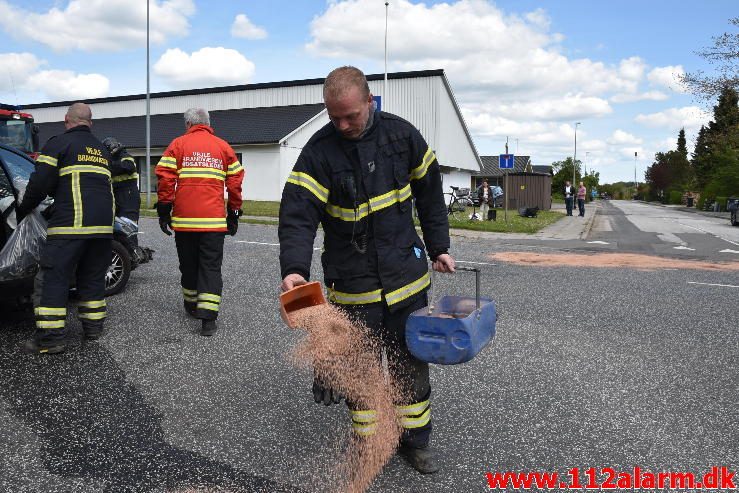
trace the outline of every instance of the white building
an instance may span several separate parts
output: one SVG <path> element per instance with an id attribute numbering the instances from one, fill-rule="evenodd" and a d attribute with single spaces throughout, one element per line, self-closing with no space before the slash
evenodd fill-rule
<path id="1" fill-rule="evenodd" d="M 244 186 L 245 198 L 252 200 L 279 200 L 285 182 L 302 148 L 314 132 L 329 122 L 323 103 L 322 92 L 323 79 L 304 80 L 155 93 L 151 95 L 151 166 L 155 166 L 168 143 L 185 130 L 182 117 L 185 110 L 192 107 L 202 107 L 209 111 L 216 134 L 230 143 L 239 156 L 246 170 Z M 445 190 L 450 186 L 470 187 L 471 177 L 482 169 L 482 164 L 443 70 L 388 73 L 388 95 L 382 98 L 384 74 L 368 75 L 371 93 L 380 97 L 381 109 L 401 116 L 416 126 L 434 151 L 442 168 Z M 137 159 L 141 170 L 145 170 L 145 127 L 146 95 L 133 95 L 86 100 L 92 107 L 94 121 L 92 131 L 101 139 L 110 135 L 120 140 Z M 71 101 L 26 105 L 23 110 L 32 113 L 41 130 L 41 145 L 50 137 L 64 131 L 63 118 Z M 141 173 L 141 190 L 145 189 L 147 183 L 145 173 Z M 155 175 L 151 172 L 151 187 L 155 189 Z"/>

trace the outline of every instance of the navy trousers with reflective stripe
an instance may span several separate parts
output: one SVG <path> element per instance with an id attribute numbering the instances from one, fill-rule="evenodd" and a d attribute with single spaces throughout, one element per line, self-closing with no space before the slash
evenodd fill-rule
<path id="1" fill-rule="evenodd" d="M 140 195 L 136 180 L 129 180 L 113 184 L 114 197 L 115 201 L 115 215 L 121 217 L 125 217 L 138 223 L 140 212 Z"/>
<path id="2" fill-rule="evenodd" d="M 429 399 L 430 393 L 429 367 L 428 363 L 418 360 L 409 352 L 405 340 L 405 327 L 407 319 L 412 312 L 428 305 L 425 292 L 409 305 L 391 313 L 384 302 L 365 305 L 337 305 L 352 317 L 356 317 L 363 321 L 368 328 L 381 338 L 383 344 L 387 349 L 388 365 L 391 373 L 403 387 L 403 393 L 409 396 L 408 401 L 396 403 L 398 405 L 406 405 L 423 402 Z M 425 426 L 404 429 L 401 442 L 412 447 L 422 448 L 428 445 L 432 429 L 432 424 L 430 420 Z M 355 409 L 354 403 L 348 403 L 349 407 Z"/>
<path id="3" fill-rule="evenodd" d="M 202 319 L 215 320 L 218 316 L 222 286 L 222 277 L 221 270 L 225 232 L 175 232 L 175 240 L 178 254 L 182 288 L 197 292 L 197 308 L 196 317 Z"/>
<path id="4" fill-rule="evenodd" d="M 111 259 L 111 239 L 60 239 L 49 237 L 42 252 L 40 262 L 40 270 L 37 276 L 36 284 L 42 292 L 36 308 L 66 308 L 67 304 L 71 280 L 76 273 L 76 286 L 80 301 L 83 326 L 90 325 L 101 326 L 105 315 L 105 278 Z M 64 339 L 66 331 L 64 326 L 45 329 L 39 322 L 49 319 L 41 317 L 37 314 L 37 324 L 36 339 L 38 344 L 47 346 Z M 85 303 L 95 305 L 94 309 L 82 307 Z M 99 315 L 86 315 L 92 311 Z"/>

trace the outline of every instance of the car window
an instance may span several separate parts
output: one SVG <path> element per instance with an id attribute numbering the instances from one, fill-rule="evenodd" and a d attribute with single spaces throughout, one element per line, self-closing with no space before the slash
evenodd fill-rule
<path id="1" fill-rule="evenodd" d="M 21 180 L 25 182 L 29 180 L 31 174 L 34 170 L 34 163 L 29 158 L 4 149 L 0 148 L 0 159 L 2 159 L 3 166 L 8 174 L 10 179 L 14 182 Z"/>

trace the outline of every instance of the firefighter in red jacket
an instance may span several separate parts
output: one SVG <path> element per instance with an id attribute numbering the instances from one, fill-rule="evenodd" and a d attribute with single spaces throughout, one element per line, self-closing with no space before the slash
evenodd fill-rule
<path id="1" fill-rule="evenodd" d="M 233 150 L 228 143 L 214 135 L 208 112 L 200 108 L 192 108 L 183 113 L 187 132 L 173 141 L 165 151 L 156 168 L 158 183 L 158 198 L 157 209 L 160 227 L 165 234 L 172 235 L 170 228 L 175 231 L 175 240 L 178 256 L 185 310 L 191 315 L 202 320 L 201 336 L 212 336 L 216 330 L 216 320 L 221 302 L 222 284 L 221 266 L 223 254 L 224 234 L 236 235 L 238 227 L 238 219 L 241 214 L 242 196 L 241 190 L 244 171 Z M 224 207 L 224 184 L 228 194 L 227 207 Z"/>

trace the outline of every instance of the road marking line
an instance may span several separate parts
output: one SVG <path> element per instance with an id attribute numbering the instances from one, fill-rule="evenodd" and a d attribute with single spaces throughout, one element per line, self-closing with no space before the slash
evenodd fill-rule
<path id="1" fill-rule="evenodd" d="M 674 249 L 683 250 L 695 251 L 695 249 L 694 248 L 690 248 L 685 246 L 676 246 L 678 247 L 673 247 Z"/>
<path id="2" fill-rule="evenodd" d="M 688 281 L 688 284 L 693 284 L 710 286 L 727 287 L 735 288 L 739 288 L 739 286 L 735 285 L 731 285 L 719 284 L 708 283 L 694 282 Z"/>
<path id="3" fill-rule="evenodd" d="M 589 241 L 586 243 L 593 244 L 600 244 L 607 245 L 611 243 L 607 242 L 598 240 L 596 241 Z"/>
<path id="4" fill-rule="evenodd" d="M 478 265 L 487 265 L 494 266 L 498 264 L 483 262 L 464 261 L 462 260 L 455 260 L 456 263 L 462 263 Z"/>
<path id="5" fill-rule="evenodd" d="M 251 244 L 269 246 L 279 246 L 279 244 L 272 243 L 258 242 L 241 240 L 237 240 L 236 243 L 240 243 Z"/>
<path id="6" fill-rule="evenodd" d="M 728 249 L 724 249 L 724 250 L 719 251 L 719 253 L 738 253 L 739 255 L 739 251 L 735 250 Z"/>
<path id="7" fill-rule="evenodd" d="M 692 226 L 676 221 L 679 224 L 685 227 L 697 230 L 702 232 L 706 234 L 709 234 L 715 237 L 725 241 L 733 245 L 738 246 L 739 246 L 739 243 L 737 243 L 710 232 L 697 227 Z"/>

